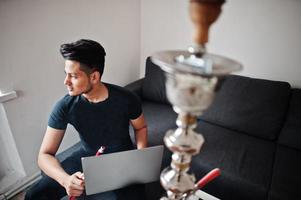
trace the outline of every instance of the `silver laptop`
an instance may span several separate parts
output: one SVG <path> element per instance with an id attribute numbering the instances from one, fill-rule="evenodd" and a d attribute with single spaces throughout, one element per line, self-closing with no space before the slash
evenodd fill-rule
<path id="1" fill-rule="evenodd" d="M 86 194 L 89 195 L 98 193 L 117 189 L 122 188 L 129 185 L 139 183 L 147 183 L 159 180 L 161 164 L 163 153 L 163 145 L 146 148 L 139 150 L 133 150 L 114 153 L 109 154 L 105 154 L 98 157 L 95 156 L 91 157 L 82 157 L 82 164 L 85 180 L 85 184 Z"/>

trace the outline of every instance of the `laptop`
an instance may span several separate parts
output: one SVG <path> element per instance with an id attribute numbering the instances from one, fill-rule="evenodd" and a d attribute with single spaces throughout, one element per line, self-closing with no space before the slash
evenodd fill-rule
<path id="1" fill-rule="evenodd" d="M 82 157 L 82 164 L 85 180 L 85 184 L 86 194 L 89 195 L 108 191 L 122 188 L 129 185 L 134 184 L 142 184 L 152 182 L 159 180 L 160 174 L 161 165 L 163 153 L 163 145 L 156 146 L 137 150 L 132 150 L 102 155 L 98 157 L 94 156 L 90 157 Z"/>

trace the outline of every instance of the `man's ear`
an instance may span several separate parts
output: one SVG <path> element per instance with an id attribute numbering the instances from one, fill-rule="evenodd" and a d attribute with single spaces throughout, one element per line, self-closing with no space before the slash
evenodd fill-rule
<path id="1" fill-rule="evenodd" d="M 94 72 L 90 74 L 90 81 L 95 84 L 100 82 L 100 72 L 96 71 L 95 71 Z"/>

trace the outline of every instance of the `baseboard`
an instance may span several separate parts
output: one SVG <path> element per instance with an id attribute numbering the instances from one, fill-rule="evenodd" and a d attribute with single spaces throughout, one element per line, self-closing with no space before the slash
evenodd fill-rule
<path id="1" fill-rule="evenodd" d="M 16 195 L 17 194 L 24 190 L 37 181 L 41 178 L 41 172 L 39 171 L 28 177 L 26 177 L 14 184 L 8 191 L 1 195 L 5 197 L 4 199 L 9 199 Z"/>
<path id="2" fill-rule="evenodd" d="M 0 194 L 0 200 L 6 200 L 7 198 L 2 194 Z"/>
<path id="3" fill-rule="evenodd" d="M 15 170 L 16 169 L 9 169 L 5 171 L 4 172 L 4 176 L 1 177 L 0 184 L 0 194 L 2 194 L 11 189 L 13 185 L 17 183 L 18 181 L 23 179 L 25 176 L 25 174 Z"/>

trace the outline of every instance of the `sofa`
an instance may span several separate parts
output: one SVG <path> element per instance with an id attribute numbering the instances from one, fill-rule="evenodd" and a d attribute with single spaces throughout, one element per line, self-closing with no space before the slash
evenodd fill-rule
<path id="1" fill-rule="evenodd" d="M 300 179 L 301 159 L 301 89 L 292 88 L 288 82 L 266 80 L 234 75 L 230 75 L 221 80 L 217 88 L 215 99 L 211 105 L 198 120 L 198 124 L 195 130 L 206 138 L 199 154 L 193 157 L 191 165 L 191 172 L 193 172 L 198 180 L 212 169 L 217 167 L 221 169 L 221 175 L 202 189 L 206 192 L 223 200 L 286 200 L 301 199 Z M 177 115 L 166 97 L 165 88 L 165 76 L 163 71 L 148 58 L 146 62 L 145 77 L 129 84 L 125 87 L 135 93 L 141 100 L 145 117 L 148 125 L 148 137 L 150 146 L 163 144 L 163 138 L 167 130 L 177 128 L 175 123 Z M 147 200 L 159 199 L 164 193 L 159 181 L 146 185 Z M 171 152 L 165 148 L 162 164 L 162 169 L 170 165 Z M 63 152 L 63 154 L 72 152 L 72 148 L 77 148 L 78 144 Z"/>

